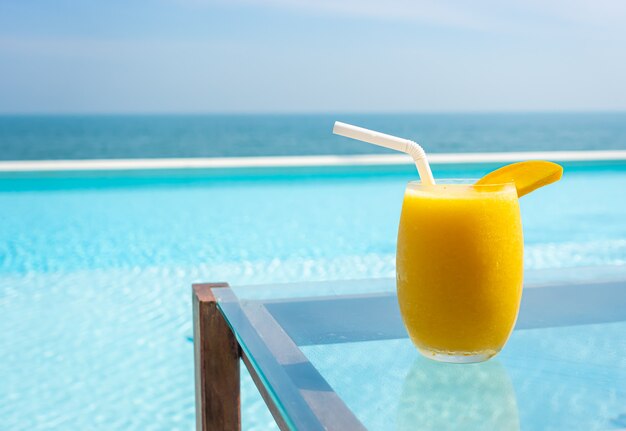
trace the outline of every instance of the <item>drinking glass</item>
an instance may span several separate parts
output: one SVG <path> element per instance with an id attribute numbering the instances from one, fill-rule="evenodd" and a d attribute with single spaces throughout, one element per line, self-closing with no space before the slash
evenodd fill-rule
<path id="1" fill-rule="evenodd" d="M 522 292 L 523 272 L 523 234 L 517 192 L 513 183 L 474 186 L 475 180 L 443 180 L 434 185 L 424 185 L 418 182 L 408 182 L 404 197 L 398 235 L 396 264 L 398 300 L 402 317 L 410 338 L 424 356 L 444 362 L 467 363 L 484 361 L 497 354 L 509 338 L 516 321 Z"/>

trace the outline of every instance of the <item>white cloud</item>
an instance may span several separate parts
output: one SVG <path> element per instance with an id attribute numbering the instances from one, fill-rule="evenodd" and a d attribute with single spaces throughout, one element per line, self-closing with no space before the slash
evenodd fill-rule
<path id="1" fill-rule="evenodd" d="M 412 20 L 427 23 L 434 23 L 442 25 L 472 28 L 477 28 L 485 24 L 480 16 L 469 10 L 441 2 L 426 0 L 417 1 L 405 0 L 395 0 L 382 2 L 377 0 L 345 1 L 321 0 L 300 0 L 296 1 L 282 0 L 269 0 L 265 1 L 255 0 L 242 0 L 252 4 L 264 5 L 323 12 L 346 16 L 357 16 L 387 19 Z"/>
<path id="2" fill-rule="evenodd" d="M 470 2 L 423 0 L 345 0 L 341 1 L 331 0 L 177 0 L 181 3 L 189 5 L 209 5 L 214 4 L 255 6 L 345 17 L 359 17 L 389 20 L 411 21 L 421 24 L 476 30 L 525 30 L 530 25 L 558 26 L 565 24 L 579 25 L 584 28 L 614 32 L 626 34 L 626 0 L 522 0 L 506 1 L 486 0 Z"/>
<path id="3" fill-rule="evenodd" d="M 626 27 L 626 1 L 620 0 L 553 0 L 549 1 L 533 0 L 528 0 L 524 3 L 528 9 L 532 9 L 548 17 L 554 17 L 568 22 L 597 26 L 602 26 L 619 27 L 623 29 Z"/>

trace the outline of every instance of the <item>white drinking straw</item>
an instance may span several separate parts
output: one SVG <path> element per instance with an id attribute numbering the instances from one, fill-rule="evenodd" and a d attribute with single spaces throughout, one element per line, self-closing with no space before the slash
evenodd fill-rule
<path id="1" fill-rule="evenodd" d="M 431 185 L 435 184 L 431 169 L 424 150 L 420 145 L 413 141 L 374 131 L 341 122 L 335 122 L 333 129 L 333 133 L 350 138 L 366 142 L 405 153 L 411 155 L 415 163 L 420 177 L 423 184 Z"/>

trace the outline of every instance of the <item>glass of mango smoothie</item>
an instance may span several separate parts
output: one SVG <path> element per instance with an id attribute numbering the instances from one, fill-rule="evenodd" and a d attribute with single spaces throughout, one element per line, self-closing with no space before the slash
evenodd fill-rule
<path id="1" fill-rule="evenodd" d="M 441 361 L 466 363 L 483 361 L 495 355 L 505 344 L 515 324 L 522 293 L 523 269 L 523 237 L 517 191 L 513 183 L 477 185 L 475 180 L 438 180 L 436 185 L 425 185 L 418 182 L 410 182 L 405 190 L 398 235 L 396 266 L 398 299 L 402 317 L 410 338 L 424 356 Z"/>
<path id="2" fill-rule="evenodd" d="M 496 355 L 505 344 L 515 325 L 522 295 L 523 271 L 523 233 L 518 198 L 561 179 L 563 168 L 557 164 L 540 160 L 518 162 L 501 167 L 477 180 L 435 180 L 423 148 L 413 141 L 336 121 L 333 133 L 409 154 L 413 158 L 421 181 L 409 182 L 405 191 L 398 234 L 396 262 L 397 288 L 399 308 L 409 336 L 420 352 L 428 358 L 445 362 L 468 363 L 484 361 Z"/>

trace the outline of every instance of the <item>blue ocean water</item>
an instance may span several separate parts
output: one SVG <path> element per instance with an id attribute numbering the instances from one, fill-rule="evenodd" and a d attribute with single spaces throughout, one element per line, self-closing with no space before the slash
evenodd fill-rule
<path id="1" fill-rule="evenodd" d="M 626 149 L 626 113 L 533 113 L 459 114 L 335 114 L 313 115 L 186 115 L 0 116 L 0 160 L 128 158 L 191 157 L 221 157 L 287 155 L 384 153 L 388 150 L 331 135 L 333 121 L 338 120 L 417 140 L 430 152 L 473 152 Z"/>

